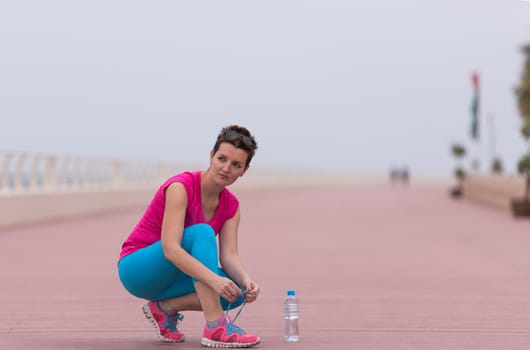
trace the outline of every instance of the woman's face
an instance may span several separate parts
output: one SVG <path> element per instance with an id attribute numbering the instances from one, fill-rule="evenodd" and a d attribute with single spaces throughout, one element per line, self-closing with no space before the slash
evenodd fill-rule
<path id="1" fill-rule="evenodd" d="M 215 154 L 211 153 L 210 162 L 210 167 L 211 173 L 215 181 L 220 185 L 227 186 L 235 182 L 238 178 L 244 174 L 247 169 L 246 167 L 246 163 L 248 156 L 247 152 L 241 149 L 237 148 L 231 144 L 226 142 L 220 144 L 218 151 Z"/>

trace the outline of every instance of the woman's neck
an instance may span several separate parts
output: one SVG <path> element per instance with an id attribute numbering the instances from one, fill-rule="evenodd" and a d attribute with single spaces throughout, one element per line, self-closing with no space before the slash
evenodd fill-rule
<path id="1" fill-rule="evenodd" d="M 207 169 L 202 171 L 201 174 L 201 191 L 204 196 L 209 197 L 218 197 L 223 188 L 222 186 L 219 186 L 213 182 L 209 176 L 210 174 L 210 169 L 209 168 Z"/>

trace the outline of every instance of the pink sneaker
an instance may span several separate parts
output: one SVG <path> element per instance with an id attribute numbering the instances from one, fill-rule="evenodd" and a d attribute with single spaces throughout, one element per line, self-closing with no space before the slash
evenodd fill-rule
<path id="1" fill-rule="evenodd" d="M 202 346 L 209 347 L 234 348 L 246 348 L 254 346 L 260 343 L 260 338 L 256 336 L 248 334 L 239 327 L 232 323 L 229 317 L 226 316 L 220 319 L 220 323 L 217 327 L 209 328 L 207 324 L 205 326 L 201 343 Z"/>
<path id="2" fill-rule="evenodd" d="M 184 334 L 177 329 L 177 323 L 183 320 L 183 315 L 179 313 L 169 313 L 161 308 L 158 302 L 152 300 L 142 307 L 145 317 L 155 326 L 160 341 L 175 343 L 184 341 Z"/>

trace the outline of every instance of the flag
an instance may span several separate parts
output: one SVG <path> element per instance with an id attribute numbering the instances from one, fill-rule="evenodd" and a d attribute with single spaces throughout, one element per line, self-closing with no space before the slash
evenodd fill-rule
<path id="1" fill-rule="evenodd" d="M 479 80 L 479 76 L 477 72 L 473 72 L 471 76 L 472 83 L 473 87 L 473 93 L 471 105 L 471 125 L 470 132 L 472 140 L 479 141 L 479 100 L 480 95 L 479 86 L 480 85 Z"/>

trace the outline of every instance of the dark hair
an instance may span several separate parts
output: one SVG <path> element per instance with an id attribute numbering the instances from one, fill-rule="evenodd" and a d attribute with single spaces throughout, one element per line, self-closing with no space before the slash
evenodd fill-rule
<path id="1" fill-rule="evenodd" d="M 213 148 L 213 152 L 214 154 L 218 151 L 221 144 L 226 142 L 231 144 L 235 147 L 243 150 L 248 154 L 247 160 L 245 166 L 248 167 L 257 149 L 257 143 L 254 137 L 247 128 L 237 125 L 230 125 L 223 128 L 222 129 L 217 137 L 217 139 Z"/>

